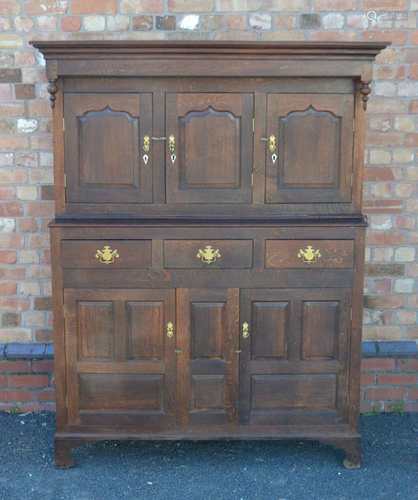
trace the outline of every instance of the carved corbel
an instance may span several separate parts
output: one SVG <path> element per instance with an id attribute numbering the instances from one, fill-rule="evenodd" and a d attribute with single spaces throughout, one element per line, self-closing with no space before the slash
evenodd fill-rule
<path id="1" fill-rule="evenodd" d="M 58 90 L 57 82 L 58 78 L 58 66 L 57 61 L 47 61 L 47 72 L 48 82 L 47 90 L 50 95 L 50 102 L 51 108 L 54 108 L 56 99 L 56 94 Z"/>
<path id="2" fill-rule="evenodd" d="M 371 92 L 370 81 L 360 81 L 359 86 L 359 90 L 362 96 L 363 108 L 366 112 L 368 99 Z"/>

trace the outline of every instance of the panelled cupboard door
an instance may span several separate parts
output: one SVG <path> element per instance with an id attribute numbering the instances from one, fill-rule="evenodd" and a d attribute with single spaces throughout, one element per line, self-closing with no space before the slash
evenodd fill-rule
<path id="1" fill-rule="evenodd" d="M 354 99 L 352 94 L 268 94 L 267 99 L 266 170 L 266 203 L 350 203 L 353 162 L 353 135 Z"/>
<path id="2" fill-rule="evenodd" d="M 166 181 L 167 203 L 251 203 L 251 177 L 253 157 L 253 133 L 252 129 L 253 107 L 253 95 L 242 93 L 166 93 Z"/>
<path id="3" fill-rule="evenodd" d="M 219 425 L 235 423 L 237 417 L 236 405 L 238 390 L 238 321 L 239 293 L 238 289 L 177 289 L 177 307 L 178 329 L 177 339 L 178 355 L 178 420 L 180 425 Z"/>
<path id="4" fill-rule="evenodd" d="M 71 203 L 152 203 L 152 140 L 152 94 L 120 94 L 104 93 L 102 94 L 65 94 L 64 99 L 65 133 L 65 144 L 64 149 L 67 179 L 66 200 Z"/>
<path id="5" fill-rule="evenodd" d="M 67 399 L 69 424 L 108 425 L 122 424 L 156 428 L 171 425 L 175 420 L 175 355 L 175 337 L 166 334 L 169 321 L 175 324 L 175 292 L 171 290 L 91 290 L 66 289 L 64 293 L 65 313 L 65 338 L 67 353 L 67 376 L 68 390 Z"/>
<path id="6" fill-rule="evenodd" d="M 350 291 L 346 289 L 306 289 L 298 290 L 249 289 L 241 291 L 240 314 L 241 327 L 240 390 L 240 420 L 242 424 L 276 425 L 340 423 L 346 421 L 347 409 L 347 348 L 349 331 Z"/>

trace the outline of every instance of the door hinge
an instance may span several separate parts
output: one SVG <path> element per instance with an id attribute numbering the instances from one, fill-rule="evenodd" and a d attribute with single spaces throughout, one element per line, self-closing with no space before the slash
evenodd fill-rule
<path id="1" fill-rule="evenodd" d="M 353 316 L 353 310 L 351 306 L 350 308 L 350 320 L 352 320 Z"/>
<path id="2" fill-rule="evenodd" d="M 64 188 L 68 187 L 67 186 L 67 176 L 68 175 L 64 174 Z"/>
<path id="3" fill-rule="evenodd" d="M 62 121 L 62 129 L 64 133 L 65 131 L 65 120 L 63 116 Z"/>
<path id="4" fill-rule="evenodd" d="M 252 130 L 254 134 L 255 128 L 255 117 L 253 117 L 252 120 Z"/>
<path id="5" fill-rule="evenodd" d="M 254 184 L 254 174 L 252 171 L 251 176 L 251 186 L 255 185 Z"/>

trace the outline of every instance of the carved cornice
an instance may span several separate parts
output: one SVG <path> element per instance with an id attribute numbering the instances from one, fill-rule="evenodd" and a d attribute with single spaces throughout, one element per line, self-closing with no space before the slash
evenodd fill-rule
<path id="1" fill-rule="evenodd" d="M 362 96 L 363 108 L 366 112 L 368 99 L 371 92 L 370 81 L 360 81 L 359 86 L 359 92 L 360 92 Z"/>

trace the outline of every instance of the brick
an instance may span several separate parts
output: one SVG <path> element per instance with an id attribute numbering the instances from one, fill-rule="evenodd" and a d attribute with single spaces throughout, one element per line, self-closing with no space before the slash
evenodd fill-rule
<path id="1" fill-rule="evenodd" d="M 338 13 L 332 13 L 322 16 L 322 25 L 324 29 L 342 29 L 344 25 L 344 20 L 345 20 L 343 15 Z"/>
<path id="2" fill-rule="evenodd" d="M 1 315 L 1 323 L 2 327 L 15 327 L 20 325 L 20 315 L 16 313 L 12 312 L 7 312 Z"/>
<path id="3" fill-rule="evenodd" d="M 400 247 L 395 250 L 395 261 L 398 262 L 411 262 L 415 260 L 415 255 L 416 253 L 415 248 L 411 247 Z"/>
<path id="4" fill-rule="evenodd" d="M 15 217 L 23 215 L 23 208 L 21 204 L 20 203 L 12 202 L 8 202 L 6 203 L 0 203 L 0 217 Z"/>
<path id="5" fill-rule="evenodd" d="M 314 10 L 325 11 L 343 11 L 356 10 L 356 3 L 351 0 L 315 0 L 314 5 Z"/>
<path id="6" fill-rule="evenodd" d="M 361 363 L 361 368 L 363 372 L 370 371 L 376 371 L 395 370 L 395 359 L 387 358 L 369 358 L 367 359 L 363 359 Z"/>
<path id="7" fill-rule="evenodd" d="M 214 0 L 168 0 L 168 10 L 172 12 L 211 12 L 214 8 Z"/>
<path id="8" fill-rule="evenodd" d="M 375 375 L 367 373 L 362 373 L 361 376 L 361 384 L 362 386 L 367 385 L 374 385 L 375 383 L 375 379 L 376 379 Z"/>
<path id="9" fill-rule="evenodd" d="M 169 30 L 171 31 L 176 29 L 176 17 L 174 16 L 157 16 L 156 19 L 156 29 L 159 30 Z"/>
<path id="10" fill-rule="evenodd" d="M 90 15 L 92 16 L 85 16 L 83 19 L 83 25 L 86 31 L 104 31 L 105 27 L 105 17 L 103 16 L 94 16 Z"/>
<path id="11" fill-rule="evenodd" d="M 321 24 L 321 19 L 319 15 L 317 14 L 301 14 L 299 17 L 299 24 L 301 29 L 316 29 L 320 28 Z"/>
<path id="12" fill-rule="evenodd" d="M 81 17 L 75 16 L 66 16 L 61 19 L 61 30 L 65 32 L 75 32 L 80 31 L 81 27 Z"/>
<path id="13" fill-rule="evenodd" d="M 271 29 L 272 23 L 272 19 L 270 14 L 260 13 L 253 13 L 249 15 L 249 20 L 248 20 L 250 28 L 257 30 L 267 30 Z"/>
<path id="14" fill-rule="evenodd" d="M 21 69 L 15 68 L 0 68 L 0 82 L 3 83 L 12 83 L 21 82 L 22 80 L 22 74 Z"/>
<path id="15" fill-rule="evenodd" d="M 31 368 L 32 368 L 32 372 L 37 373 L 52 373 L 54 368 L 54 364 L 53 360 L 33 360 Z"/>
<path id="16" fill-rule="evenodd" d="M 34 394 L 30 391 L 13 391 L 7 390 L 9 391 L 0 391 L 0 401 L 16 402 L 25 401 L 32 401 L 34 398 Z"/>
<path id="17" fill-rule="evenodd" d="M 30 32 L 34 25 L 34 24 L 33 20 L 29 17 L 23 17 L 19 16 L 14 19 L 14 23 L 16 31 L 29 32 Z"/>
<path id="18" fill-rule="evenodd" d="M 415 284 L 415 280 L 408 278 L 404 278 L 406 279 L 399 279 L 395 280 L 394 287 L 394 291 L 398 293 L 413 293 Z"/>
<path id="19" fill-rule="evenodd" d="M 377 379 L 377 383 L 383 385 L 412 385 L 418 383 L 418 378 L 416 375 L 400 374 L 378 374 Z"/>
<path id="20" fill-rule="evenodd" d="M 31 340 L 31 330 L 24 328 L 0 328 L 0 342 L 4 343 L 19 342 L 27 342 Z"/>
<path id="21" fill-rule="evenodd" d="M 19 388 L 17 387 L 34 388 L 40 388 L 48 386 L 49 382 L 49 377 L 46 375 L 32 375 L 8 375 L 8 387 L 12 387 Z"/>
<path id="22" fill-rule="evenodd" d="M 51 16 L 47 15 L 49 16 L 41 16 L 37 17 L 37 20 L 38 28 L 43 31 L 56 31 L 57 25 L 57 20 L 56 16 Z"/>
<path id="23" fill-rule="evenodd" d="M 34 99 L 35 97 L 35 85 L 31 84 L 19 84 L 15 85 L 15 98 L 18 99 Z"/>
<path id="24" fill-rule="evenodd" d="M 408 389 L 407 398 L 409 400 L 418 400 L 418 388 L 410 388 Z M 417 377 L 410 377 L 415 378 L 415 382 L 412 383 L 416 384 L 417 382 Z"/>
<path id="25" fill-rule="evenodd" d="M 68 0 L 30 0 L 24 3 L 24 12 L 30 15 L 55 14 L 63 14 L 67 11 L 68 5 Z"/>
<path id="26" fill-rule="evenodd" d="M 37 400 L 42 401 L 54 401 L 55 399 L 55 391 L 52 389 L 47 389 L 49 390 L 45 390 L 38 392 L 37 392 L 36 396 Z"/>
<path id="27" fill-rule="evenodd" d="M 115 16 L 107 16 L 106 22 L 107 24 L 107 29 L 110 31 L 124 31 L 128 29 L 129 29 L 130 17 L 125 15 L 117 15 Z"/>
<path id="28" fill-rule="evenodd" d="M 139 14 L 162 13 L 164 8 L 164 0 L 121 0 L 120 7 L 120 12 L 128 14 Z"/>
<path id="29" fill-rule="evenodd" d="M 19 13 L 20 11 L 20 5 L 18 1 L 16 0 L 1 0 L 0 3 L 0 15 L 15 15 Z"/>
<path id="30" fill-rule="evenodd" d="M 72 0 L 72 5 L 71 9 L 72 14 L 115 14 L 117 10 L 117 0 L 91 0 L 87 1 L 83 0 Z"/>
<path id="31" fill-rule="evenodd" d="M 147 15 L 143 15 L 141 16 L 134 16 L 132 19 L 132 29 L 134 30 L 143 31 L 147 31 L 152 30 L 153 26 L 153 16 Z"/>
<path id="32" fill-rule="evenodd" d="M 366 398 L 372 400 L 403 400 L 406 394 L 406 389 L 398 387 L 374 387 L 366 389 Z"/>
<path id="33" fill-rule="evenodd" d="M 406 0 L 363 0 L 362 5 L 362 9 L 366 10 L 387 11 L 401 11 L 406 10 Z"/>
<path id="34" fill-rule="evenodd" d="M 0 361 L 0 373 L 27 373 L 29 372 L 31 368 L 30 361 L 19 360 L 15 361 L 10 360 L 6 360 L 4 361 Z"/>
<path id="35" fill-rule="evenodd" d="M 47 310 L 51 310 L 52 308 L 52 297 L 38 297 L 36 298 L 35 299 L 34 306 L 36 310 L 44 311 Z"/>
<path id="36" fill-rule="evenodd" d="M 16 263 L 17 257 L 16 251 L 0 250 L 0 264 L 12 264 Z"/>
<path id="37" fill-rule="evenodd" d="M 53 334 L 52 330 L 44 329 L 37 329 L 39 330 L 35 330 L 35 340 L 38 342 L 45 342 L 49 343 L 52 342 L 53 338 Z"/>
<path id="38" fill-rule="evenodd" d="M 368 263 L 366 266 L 366 276 L 404 276 L 404 266 L 399 264 L 374 264 Z"/>

